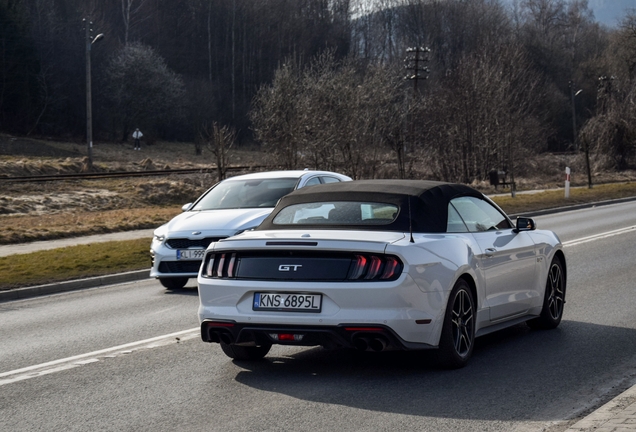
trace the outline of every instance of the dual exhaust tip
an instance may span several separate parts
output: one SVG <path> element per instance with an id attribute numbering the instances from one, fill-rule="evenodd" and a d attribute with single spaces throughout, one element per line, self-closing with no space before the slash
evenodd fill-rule
<path id="1" fill-rule="evenodd" d="M 208 332 L 208 338 L 207 342 L 223 343 L 228 345 L 234 342 L 234 338 L 230 332 L 226 330 L 214 330 L 210 329 Z"/>
<path id="2" fill-rule="evenodd" d="M 360 351 L 369 351 L 380 352 L 386 350 L 389 345 L 387 340 L 381 336 L 374 336 L 364 337 L 358 336 L 353 338 L 354 347 Z"/>

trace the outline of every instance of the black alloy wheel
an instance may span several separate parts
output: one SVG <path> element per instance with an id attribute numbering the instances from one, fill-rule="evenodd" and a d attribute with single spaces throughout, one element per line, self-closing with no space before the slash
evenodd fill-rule
<path id="1" fill-rule="evenodd" d="M 555 256 L 552 261 L 548 273 L 542 310 L 540 316 L 527 322 L 530 327 L 534 329 L 554 329 L 560 324 L 564 311 L 565 299 L 566 281 L 564 269 L 560 259 Z"/>
<path id="2" fill-rule="evenodd" d="M 453 369 L 464 367 L 471 356 L 474 347 L 475 335 L 476 309 L 472 293 L 468 284 L 464 279 L 459 279 L 456 283 L 449 297 L 441 336 L 439 346 L 439 355 L 440 365 L 446 368 Z"/>

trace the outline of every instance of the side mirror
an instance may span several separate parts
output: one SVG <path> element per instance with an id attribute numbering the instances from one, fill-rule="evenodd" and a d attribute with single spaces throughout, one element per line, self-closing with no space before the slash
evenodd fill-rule
<path id="1" fill-rule="evenodd" d="M 530 231 L 534 230 L 538 227 L 537 226 L 535 222 L 532 218 L 518 217 L 516 222 L 516 226 L 514 230 L 512 230 L 516 233 L 523 231 Z"/>
<path id="2" fill-rule="evenodd" d="M 184 205 L 183 205 L 181 209 L 183 211 L 181 212 L 185 212 L 188 211 L 191 207 L 193 203 L 188 203 Z"/>

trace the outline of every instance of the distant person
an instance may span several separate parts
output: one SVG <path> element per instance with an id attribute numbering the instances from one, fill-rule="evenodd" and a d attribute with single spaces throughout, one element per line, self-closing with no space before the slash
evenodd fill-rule
<path id="1" fill-rule="evenodd" d="M 140 140 L 143 136 L 143 135 L 139 129 L 140 128 L 136 128 L 132 135 L 132 136 L 134 139 L 134 150 L 140 150 Z"/>

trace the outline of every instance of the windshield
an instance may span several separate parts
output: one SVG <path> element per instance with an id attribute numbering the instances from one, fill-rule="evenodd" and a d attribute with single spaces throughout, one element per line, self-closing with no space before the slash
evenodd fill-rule
<path id="1" fill-rule="evenodd" d="M 392 223 L 398 215 L 398 208 L 395 204 L 360 202 L 346 202 L 334 201 L 332 202 L 324 202 L 304 203 L 292 205 L 281 210 L 275 217 L 273 221 L 273 225 L 299 225 L 303 224 L 339 226 L 346 225 L 383 225 Z"/>
<path id="2" fill-rule="evenodd" d="M 205 210 L 228 209 L 270 207 L 274 207 L 280 198 L 294 190 L 298 179 L 296 178 L 278 178 L 274 179 L 238 180 L 227 180 L 220 183 L 205 195 L 193 206 L 191 210 L 196 211 Z"/>

